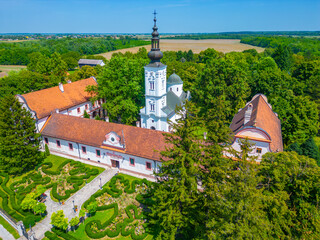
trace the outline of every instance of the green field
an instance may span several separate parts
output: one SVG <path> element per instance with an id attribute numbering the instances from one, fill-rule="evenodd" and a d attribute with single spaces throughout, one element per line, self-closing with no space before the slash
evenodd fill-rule
<path id="1" fill-rule="evenodd" d="M 18 233 L 5 219 L 0 216 L 0 225 L 2 225 L 7 231 L 13 235 L 15 239 L 19 238 L 20 237 Z"/>

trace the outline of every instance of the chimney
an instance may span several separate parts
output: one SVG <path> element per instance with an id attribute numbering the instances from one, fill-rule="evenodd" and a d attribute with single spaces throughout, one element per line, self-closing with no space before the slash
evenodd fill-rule
<path id="1" fill-rule="evenodd" d="M 204 140 L 208 139 L 207 138 L 207 132 L 205 132 L 203 133 L 204 137 Z"/>
<path id="2" fill-rule="evenodd" d="M 109 117 L 107 115 L 105 118 L 106 123 L 107 122 L 109 122 Z"/>
<path id="3" fill-rule="evenodd" d="M 140 127 L 140 121 L 136 121 L 136 127 Z"/>
<path id="4" fill-rule="evenodd" d="M 63 84 L 61 83 L 59 83 L 59 88 L 62 93 L 64 92 Z"/>
<path id="5" fill-rule="evenodd" d="M 248 107 L 245 113 L 244 120 L 244 125 L 250 121 L 252 112 L 252 108 L 253 106 L 251 102 L 248 106 Z"/>
<path id="6" fill-rule="evenodd" d="M 69 83 L 73 83 L 72 82 L 71 80 L 67 80 L 68 85 Z"/>
<path id="7" fill-rule="evenodd" d="M 58 113 L 59 113 L 59 109 L 56 109 L 55 112 Z"/>

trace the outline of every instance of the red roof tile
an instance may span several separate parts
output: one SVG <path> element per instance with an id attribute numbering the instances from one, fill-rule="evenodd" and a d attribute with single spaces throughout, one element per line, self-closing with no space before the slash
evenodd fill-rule
<path id="1" fill-rule="evenodd" d="M 61 111 L 85 102 L 89 101 L 90 96 L 85 90 L 88 85 L 98 85 L 94 78 L 89 78 L 66 84 L 63 85 L 64 91 L 65 92 L 61 92 L 58 86 L 29 93 L 22 95 L 22 97 L 26 100 L 27 104 L 31 110 L 36 112 L 36 116 L 40 119 L 44 117 L 48 116 L 57 109 Z"/>
<path id="2" fill-rule="evenodd" d="M 149 159 L 160 161 L 160 151 L 165 150 L 165 137 L 163 136 L 163 132 L 159 131 L 142 128 L 120 124 L 113 123 L 90 119 L 82 118 L 61 114 L 53 113 L 46 123 L 41 132 L 45 136 L 62 139 L 87 145 L 97 147 L 105 148 L 102 144 L 105 139 L 105 135 L 113 131 L 121 137 L 124 136 L 124 141 L 126 150 L 109 147 L 114 151 L 124 152 L 124 153 Z"/>

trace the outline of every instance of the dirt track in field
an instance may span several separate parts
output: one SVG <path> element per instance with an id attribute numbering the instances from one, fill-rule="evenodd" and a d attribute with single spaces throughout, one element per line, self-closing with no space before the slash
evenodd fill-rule
<path id="1" fill-rule="evenodd" d="M 264 51 L 264 48 L 257 47 L 245 44 L 240 43 L 240 39 L 218 39 L 196 40 L 192 40 L 160 39 L 160 45 L 161 51 L 187 51 L 191 49 L 194 53 L 198 53 L 208 48 L 213 48 L 218 51 L 225 53 L 234 51 L 237 52 L 241 52 L 248 49 L 255 49 L 259 52 Z M 138 46 L 140 47 L 127 48 L 100 54 L 96 55 L 101 55 L 108 59 L 110 59 L 113 53 L 119 52 L 124 53 L 128 51 L 135 53 L 143 46 Z M 147 50 L 150 51 L 150 45 L 146 45 Z"/>

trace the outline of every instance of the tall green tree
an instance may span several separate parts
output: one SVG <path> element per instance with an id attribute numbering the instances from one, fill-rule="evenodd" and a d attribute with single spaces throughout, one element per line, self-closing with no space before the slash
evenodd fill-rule
<path id="1" fill-rule="evenodd" d="M 307 156 L 316 160 L 319 166 L 320 166 L 320 152 L 319 148 L 316 144 L 313 138 L 309 138 L 302 144 L 301 145 L 301 150 L 303 155 Z"/>
<path id="2" fill-rule="evenodd" d="M 293 62 L 291 49 L 288 46 L 280 44 L 275 50 L 272 56 L 280 69 L 283 70 L 289 71 L 291 69 L 292 65 Z"/>
<path id="3" fill-rule="evenodd" d="M 185 106 L 185 112 L 182 108 L 178 108 L 177 113 L 183 116 L 173 126 L 175 130 L 172 134 L 165 134 L 166 140 L 170 147 L 161 153 L 163 162 L 159 171 L 155 173 L 160 183 L 155 185 L 153 200 L 157 203 L 151 207 L 152 212 L 151 214 L 152 218 L 150 221 L 156 231 L 156 239 L 186 239 L 201 238 L 201 234 L 202 224 L 200 220 L 203 211 L 201 211 L 203 201 L 201 196 L 202 194 L 198 189 L 198 183 L 200 175 L 200 161 L 202 153 L 199 140 L 197 138 L 197 128 L 195 119 L 197 115 L 197 111 L 191 103 L 187 102 Z"/>
<path id="4" fill-rule="evenodd" d="M 267 213 L 269 221 L 274 224 L 270 232 L 275 239 L 317 239 L 320 234 L 320 212 L 318 204 L 320 193 L 318 185 L 320 178 L 320 169 L 317 165 L 314 159 L 299 155 L 295 152 L 282 152 L 280 153 L 268 153 L 264 155 L 259 167 L 259 171 L 258 175 L 262 178 L 259 186 L 262 187 L 264 195 L 268 197 L 268 201 L 265 202 L 265 212 Z"/>
<path id="5" fill-rule="evenodd" d="M 3 99 L 0 105 L 0 162 L 3 169 L 11 174 L 20 174 L 25 171 L 33 168 L 43 160 L 43 156 L 39 150 L 40 140 L 40 134 L 36 133 L 35 121 L 32 117 L 30 112 L 23 108 L 14 95 L 9 95 Z"/>
<path id="6" fill-rule="evenodd" d="M 107 110 L 110 121 L 117 121 L 126 124 L 133 124 L 137 119 L 140 108 L 144 105 L 144 74 L 143 67 L 148 61 L 144 59 L 135 59 L 116 56 L 112 58 L 102 70 L 97 78 L 98 86 L 92 86 L 87 89 L 90 92 L 97 93 L 96 98 L 103 98 L 107 101 L 103 104 L 103 108 Z"/>

